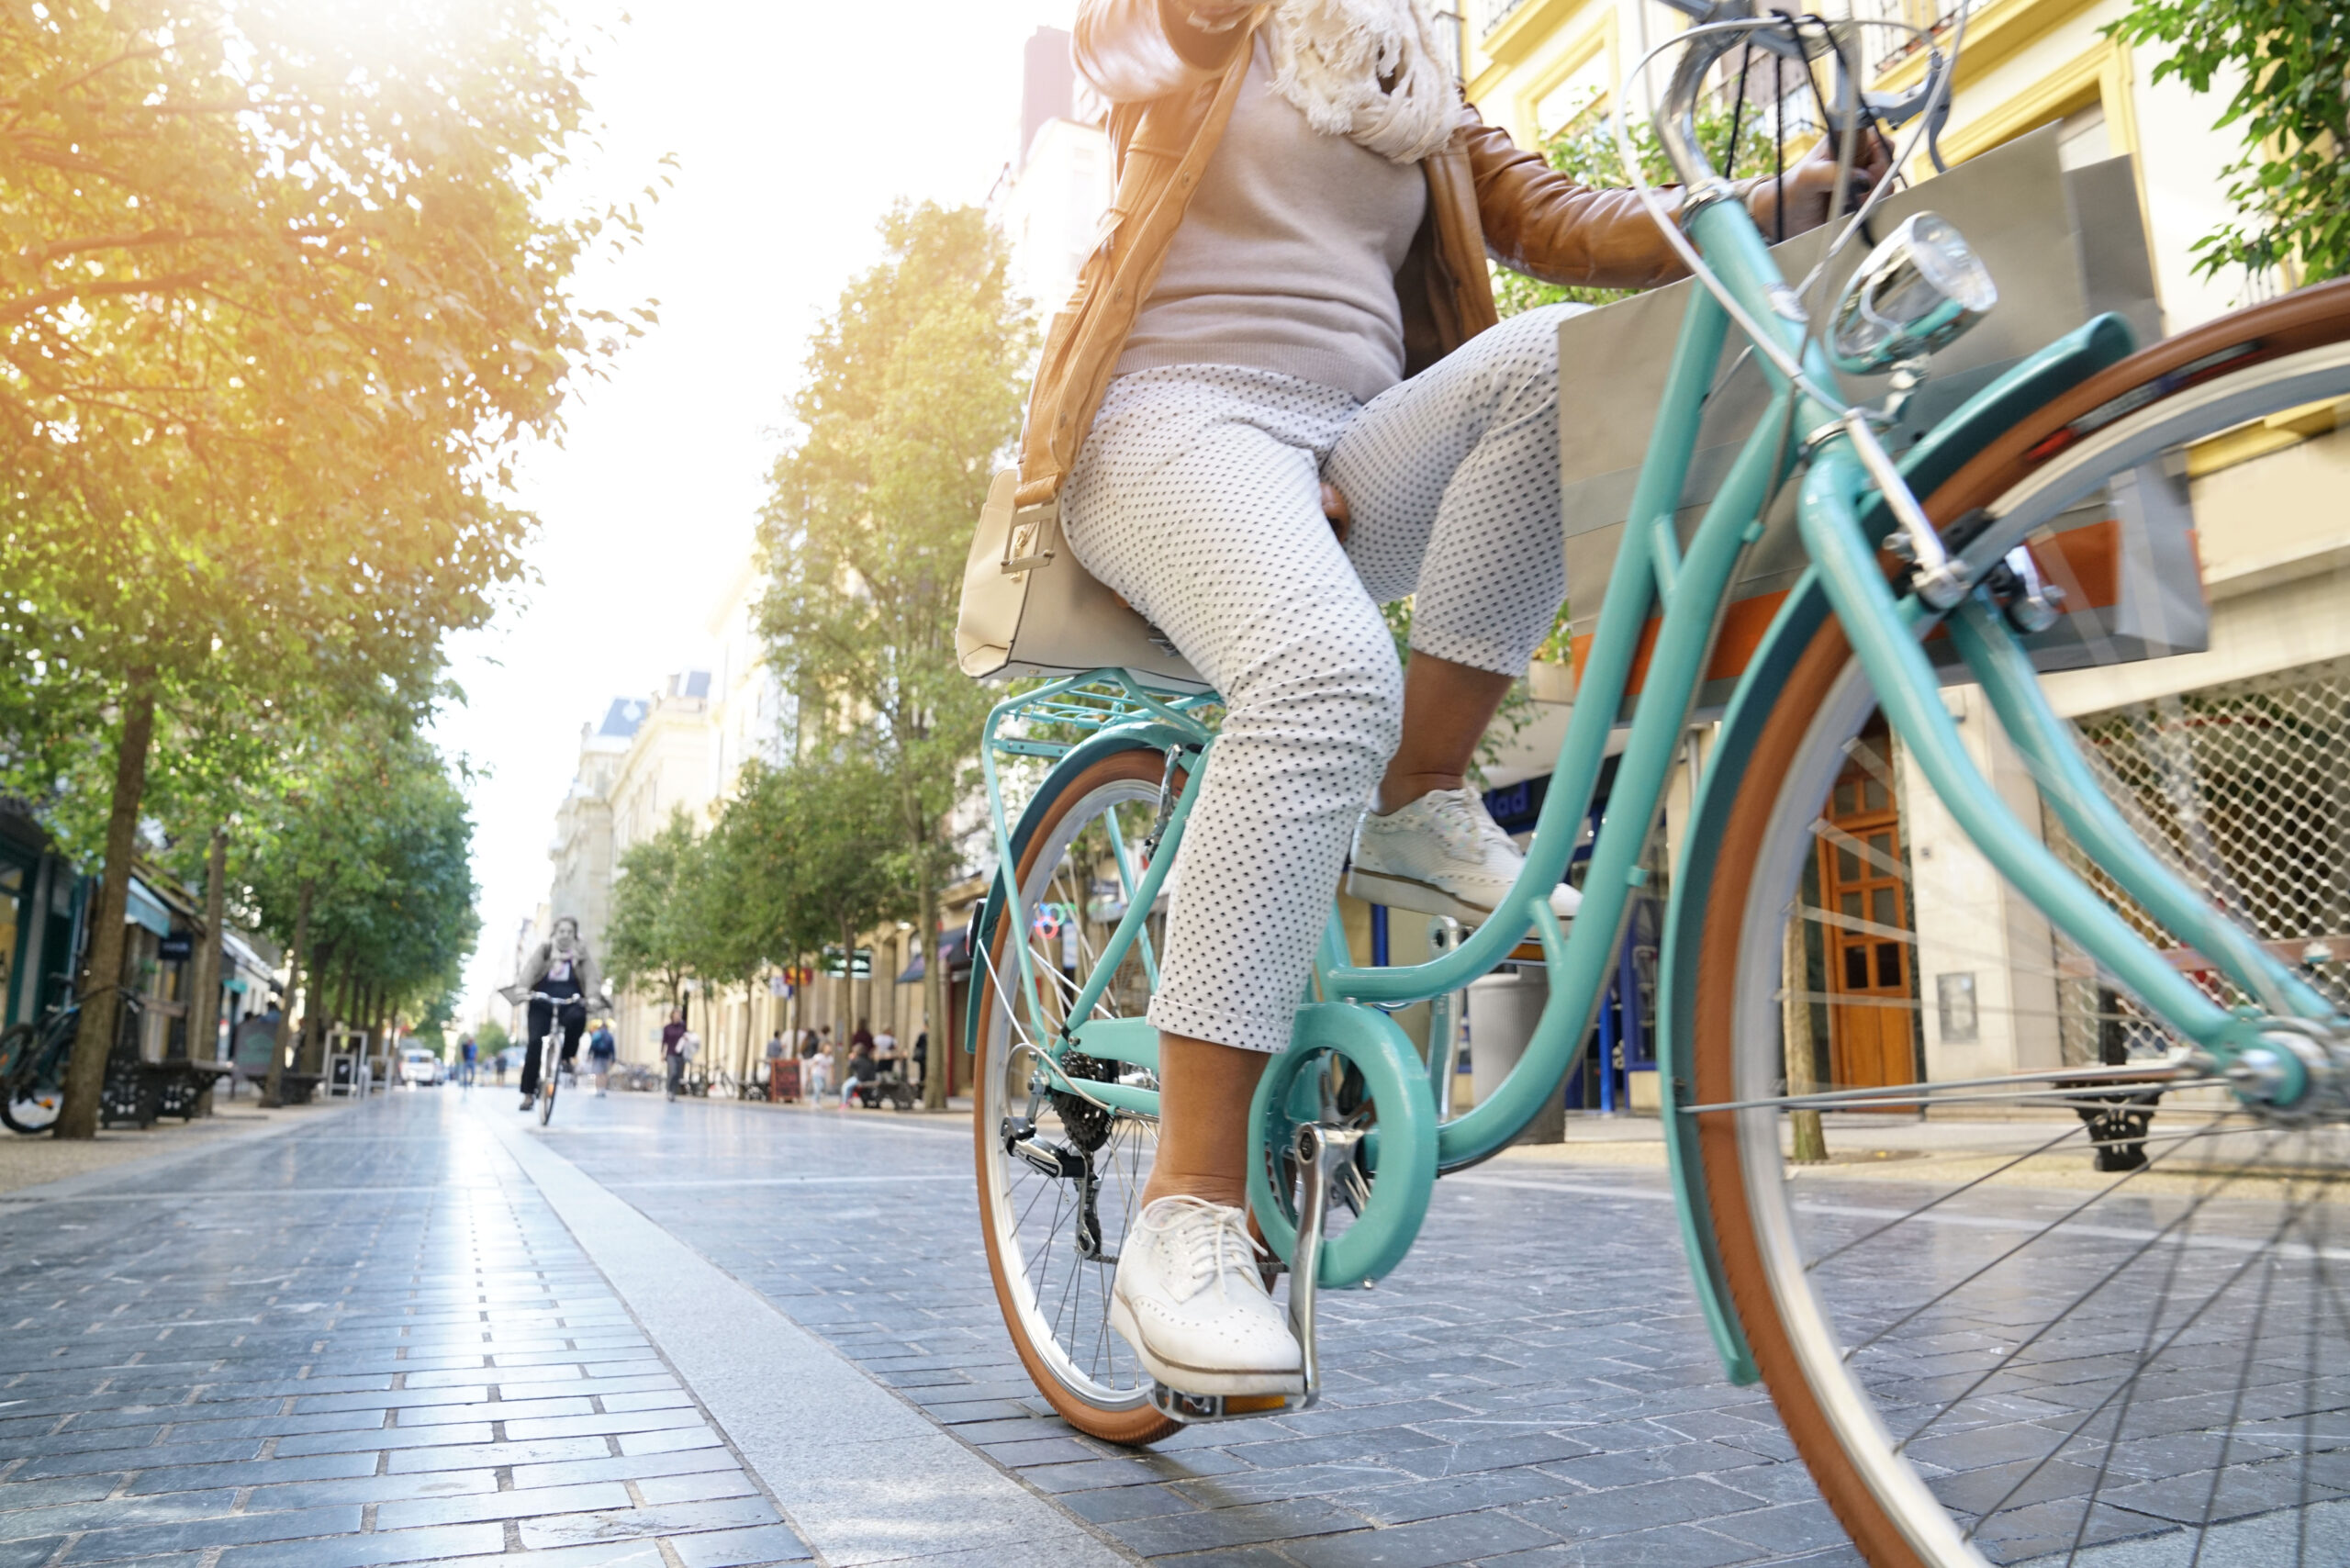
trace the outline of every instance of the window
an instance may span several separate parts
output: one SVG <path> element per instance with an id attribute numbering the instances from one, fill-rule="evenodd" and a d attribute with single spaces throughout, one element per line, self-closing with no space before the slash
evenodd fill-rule
<path id="1" fill-rule="evenodd" d="M 1600 49 L 1536 102 L 1535 118 L 1539 136 L 1546 142 L 1564 131 L 1590 123 L 1601 123 L 1612 110 L 1616 87 L 1612 60 L 1607 50 Z"/>

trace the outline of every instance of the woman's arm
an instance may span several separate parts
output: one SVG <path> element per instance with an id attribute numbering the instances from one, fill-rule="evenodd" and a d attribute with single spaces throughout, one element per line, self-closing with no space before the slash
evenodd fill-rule
<path id="1" fill-rule="evenodd" d="M 1519 149 L 1501 128 L 1485 126 L 1471 108 L 1464 132 L 1488 251 L 1500 264 L 1550 284 L 1639 289 L 1678 280 L 1686 270 L 1634 192 L 1627 188 L 1596 189 L 1580 185 L 1533 152 Z M 1835 139 L 1827 139 L 1785 175 L 1787 237 L 1826 222 L 1835 183 Z M 1863 139 L 1847 202 L 1857 205 L 1888 165 L 1880 140 Z M 1739 181 L 1736 187 L 1758 223 L 1772 232 L 1778 193 L 1773 178 Z"/>
<path id="2" fill-rule="evenodd" d="M 1242 33 L 1237 26 L 1251 7 L 1247 0 L 1081 0 L 1071 49 L 1078 71 L 1094 89 L 1113 103 L 1143 102 L 1207 80 L 1222 70 Z"/>

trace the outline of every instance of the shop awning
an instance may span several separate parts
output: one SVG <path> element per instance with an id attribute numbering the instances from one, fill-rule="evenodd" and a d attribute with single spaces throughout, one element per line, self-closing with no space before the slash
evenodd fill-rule
<path id="1" fill-rule="evenodd" d="M 961 927 L 942 935 L 941 940 L 947 973 L 951 977 L 959 972 L 968 972 L 971 966 L 968 951 L 967 932 Z M 918 950 L 905 969 L 896 977 L 896 984 L 916 983 L 926 977 L 926 955 Z"/>
<path id="2" fill-rule="evenodd" d="M 143 881 L 134 875 L 129 881 L 126 923 L 140 924 L 161 936 L 169 936 L 173 930 L 170 912 L 163 903 Z"/>

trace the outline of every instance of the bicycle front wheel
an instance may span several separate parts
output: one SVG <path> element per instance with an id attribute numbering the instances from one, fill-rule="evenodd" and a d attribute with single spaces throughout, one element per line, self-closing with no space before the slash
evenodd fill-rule
<path id="1" fill-rule="evenodd" d="M 62 1104 L 62 1061 L 57 1058 L 43 1061 L 39 1027 L 29 1023 L 15 1025 L 0 1036 L 0 1124 L 17 1133 L 28 1136 L 47 1132 L 53 1126 Z"/>
<path id="2" fill-rule="evenodd" d="M 1015 1348 L 1039 1391 L 1066 1420 L 1089 1435 L 1126 1445 L 1156 1441 L 1177 1427 L 1148 1403 L 1150 1378 L 1109 1325 L 1109 1295 L 1118 1251 L 1136 1215 L 1156 1148 L 1156 1122 L 1084 1100 L 1046 1071 L 1038 1052 L 1058 1039 L 1071 1003 L 1102 961 L 1106 938 L 1125 911 L 1121 860 L 1139 877 L 1141 846 L 1152 828 L 1165 762 L 1161 752 L 1140 744 L 1048 778 L 1013 851 L 1028 930 L 1014 934 L 1006 916 L 979 935 L 973 1129 L 982 1227 L 996 1294 Z M 1140 943 L 1122 954 L 1095 1016 L 1137 1015 L 1147 1004 L 1151 982 Z M 1116 1079 L 1119 1066 L 1069 1054 L 1059 1064 L 1069 1081 Z M 1014 941 L 1025 937 L 1039 992 L 1033 1010 L 1023 987 Z M 1155 1087 L 1155 1081 L 1129 1069 L 1128 1080 Z M 1164 923 L 1152 915 L 1147 937 L 1156 939 Z"/>
<path id="3" fill-rule="evenodd" d="M 559 1068 L 549 1070 L 543 1077 L 540 1087 L 538 1111 L 539 1122 L 542 1126 L 549 1125 L 561 1075 Z"/>
<path id="4" fill-rule="evenodd" d="M 1742 1327 L 1790 1435 L 1858 1549 L 1876 1567 L 2048 1561 L 2337 1562 L 2350 1559 L 2350 1324 L 2344 1295 L 2350 1133 L 2337 1114 L 2277 1117 L 2168 1062 L 2179 1037 L 2058 932 L 1965 841 L 1888 734 L 1869 679 L 1832 620 L 1819 629 L 1766 718 L 1713 857 L 1699 964 L 1689 1082 L 1717 1246 Z M 2304 690 L 2272 678 L 2132 702 L 2109 671 L 2044 676 L 2043 688 L 2107 798 L 2172 870 L 2277 951 L 2341 931 L 2340 879 L 2350 858 L 2350 666 Z M 2143 353 L 2029 420 L 1926 502 L 1938 524 L 1964 514 L 2016 543 L 2149 476 L 2204 485 L 2216 439 L 2269 431 L 2271 417 L 2350 394 L 2350 292 L 2341 286 L 2283 299 Z M 2109 906 L 2226 1004 L 2250 1003 L 2073 843 L 2019 757 L 1977 691 L 1951 689 L 1978 766 Z M 2319 962 L 2307 974 L 2338 1003 L 2350 998 L 2337 966 Z M 2176 690 L 2150 670 L 2138 690 Z"/>

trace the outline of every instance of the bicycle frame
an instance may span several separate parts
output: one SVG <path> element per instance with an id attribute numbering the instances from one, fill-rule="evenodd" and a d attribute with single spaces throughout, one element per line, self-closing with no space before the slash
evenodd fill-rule
<path id="1" fill-rule="evenodd" d="M 1800 532 L 1812 563 L 1737 684 L 1716 750 L 1693 783 L 1695 805 L 1674 869 L 1661 980 L 1660 1075 L 1671 1170 L 1703 1308 L 1733 1382 L 1756 1375 L 1720 1282 L 1687 1103 L 1686 1019 L 1708 868 L 1705 858 L 1785 670 L 1830 614 L 1841 623 L 1897 736 L 1976 849 L 2070 939 L 2222 1071 L 2294 1022 L 2339 1029 L 2333 1007 L 2147 852 L 2092 778 L 1995 601 L 1978 586 L 1947 613 L 1896 592 L 1863 520 L 1881 494 L 1841 409 L 1821 403 L 1760 353 L 1774 396 L 1685 544 L 1673 518 L 1688 476 L 1704 401 L 1732 320 L 1720 298 L 1694 289 L 1569 722 L 1520 878 L 1495 914 L 1452 950 L 1421 965 L 1369 969 L 1350 963 L 1335 919 L 1315 958 L 1315 986 L 1325 999 L 1389 1009 L 1458 991 L 1506 960 L 1530 928 L 1541 943 L 1550 997 L 1519 1064 L 1492 1097 L 1438 1128 L 1438 1170 L 1459 1170 L 1505 1148 L 1572 1070 L 1606 989 L 1633 893 L 1647 879 L 1639 861 L 1675 767 L 1730 586 L 1774 495 L 1798 481 Z M 1964 748 L 1919 638 L 1945 615 L 1961 659 L 2067 826 L 2129 891 L 2267 1010 L 2267 1017 L 2222 1008 L 2136 933 L 2009 811 Z M 1095 671 L 1012 700 L 990 716 L 984 765 L 1004 877 L 998 880 L 1031 1019 L 1044 1019 L 994 756 L 1066 756 L 1078 746 L 1002 736 L 1015 716 L 1097 729 L 1099 743 L 1137 735 L 1204 754 L 1214 739 L 1195 711 L 1214 699 L 1155 692 L 1126 671 Z M 1088 1055 L 1155 1069 L 1158 1039 L 1145 1020 L 1089 1017 L 1121 956 L 1139 939 L 1205 770 L 1195 763 L 1147 868 L 1113 844 L 1127 909 L 1085 985 L 1062 1014 L 1079 1023 L 1059 1039 L 1035 1042 L 1047 1064 L 1074 1042 Z M 1685 228 L 1727 292 L 1800 364 L 1812 387 L 1837 385 L 1823 349 L 1781 310 L 1785 283 L 1742 205 L 1717 199 L 1691 215 Z M 1978 448 L 2041 399 L 2019 396 L 2055 377 L 2076 380 L 2115 357 L 2116 322 L 2105 318 L 2041 350 L 1970 399 L 1910 454 L 1911 464 L 1948 463 L 1951 449 Z M 1652 611 L 1662 616 L 1572 928 L 1561 931 L 1546 902 L 1572 855 Z M 1061 1077 L 1056 1085 L 1125 1112 L 1156 1114 L 1150 1090 Z M 2270 1049 L 2292 1097 L 2299 1058 Z"/>

